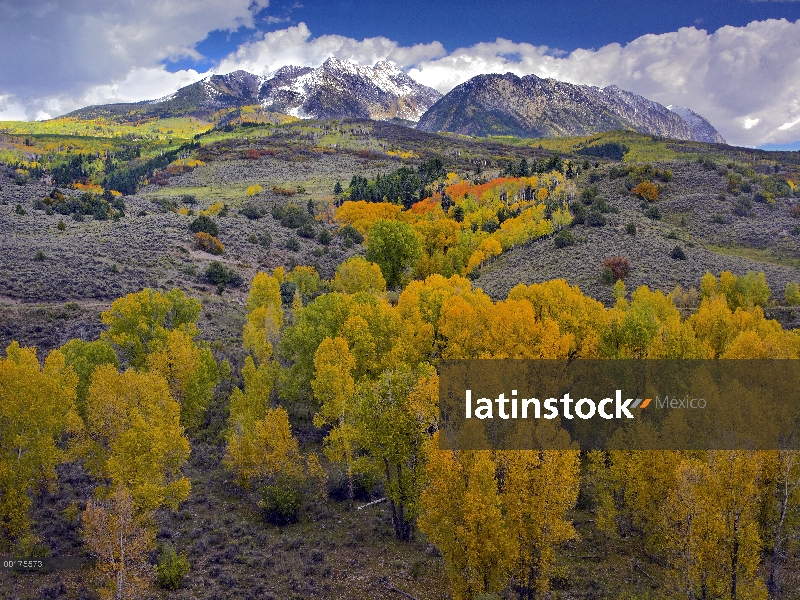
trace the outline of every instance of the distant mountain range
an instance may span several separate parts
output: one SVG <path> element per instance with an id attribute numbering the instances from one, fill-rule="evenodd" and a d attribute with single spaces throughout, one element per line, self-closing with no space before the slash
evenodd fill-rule
<path id="1" fill-rule="evenodd" d="M 511 73 L 479 75 L 456 87 L 444 96 L 434 89 L 418 83 L 392 63 L 381 61 L 371 67 L 364 67 L 330 57 L 318 68 L 288 66 L 264 77 L 242 71 L 210 76 L 158 100 L 86 107 L 67 115 L 80 118 L 106 117 L 121 121 L 182 116 L 210 119 L 220 110 L 255 105 L 270 111 L 303 118 L 360 118 L 378 120 L 398 120 L 426 131 L 445 131 L 476 136 L 507 135 L 526 137 L 549 137 L 587 135 L 618 129 L 627 129 L 658 136 L 714 143 L 726 142 L 706 119 L 687 108 L 662 105 L 614 86 L 602 88 L 572 84 L 530 75 L 519 77 Z"/>
<path id="2" fill-rule="evenodd" d="M 676 107 L 672 110 L 662 105 L 612 85 L 604 88 L 572 84 L 530 75 L 522 77 L 507 73 L 479 75 L 456 87 L 434 104 L 420 119 L 417 128 L 427 131 L 446 131 L 476 136 L 497 135 L 511 135 L 525 137 L 552 137 L 586 135 L 618 129 L 632 129 L 641 133 L 680 139 L 724 144 L 724 139 L 704 118 L 688 109 Z"/>

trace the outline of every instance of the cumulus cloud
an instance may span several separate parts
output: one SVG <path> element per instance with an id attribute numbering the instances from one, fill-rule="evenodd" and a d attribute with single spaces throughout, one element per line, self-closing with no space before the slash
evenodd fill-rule
<path id="1" fill-rule="evenodd" d="M 260 35 L 226 57 L 208 74 L 189 70 L 169 74 L 160 63 L 167 58 L 196 57 L 195 45 L 211 31 L 254 26 L 253 14 L 267 5 L 267 0 L 119 0 L 52 0 L 38 6 L 17 0 L 0 0 L 0 21 L 5 25 L 0 44 L 0 56 L 18 56 L 18 60 L 0 59 L 0 119 L 39 118 L 61 114 L 87 104 L 159 98 L 207 75 L 243 69 L 263 76 L 285 65 L 318 66 L 331 56 L 369 66 L 383 59 L 394 62 L 417 80 L 444 93 L 477 74 L 490 73 L 533 74 L 581 84 L 604 86 L 613 84 L 666 105 L 686 106 L 706 117 L 730 143 L 751 146 L 794 143 L 800 139 L 800 21 L 777 20 L 755 21 L 743 27 L 726 26 L 712 33 L 690 26 L 671 33 L 645 35 L 625 44 L 612 43 L 597 49 L 578 49 L 566 54 L 543 46 L 501 39 L 447 52 L 439 41 L 407 47 L 383 36 L 359 40 L 337 35 L 314 36 L 304 23 Z"/>
<path id="2" fill-rule="evenodd" d="M 625 45 L 611 44 L 595 50 L 578 49 L 564 57 L 554 56 L 546 47 L 512 43 L 503 39 L 457 50 L 442 58 L 418 64 L 408 71 L 412 77 L 443 92 L 481 72 L 531 74 L 576 83 L 600 86 L 614 84 L 666 105 L 686 106 L 706 117 L 731 144 L 753 145 L 792 143 L 800 138 L 800 21 L 767 20 L 740 27 L 725 26 L 713 33 L 691 27 L 659 35 L 645 35 Z"/>
<path id="3" fill-rule="evenodd" d="M 261 40 L 242 45 L 233 53 L 221 61 L 214 72 L 225 73 L 240 69 L 256 74 L 263 75 L 289 65 L 308 66 L 317 67 L 331 56 L 352 61 L 358 64 L 371 66 L 382 60 L 389 60 L 404 68 L 425 61 L 429 61 L 446 56 L 446 51 L 440 42 L 403 47 L 396 42 L 384 37 L 367 38 L 360 41 L 337 35 L 324 35 L 314 38 L 304 22 L 282 30 L 266 33 Z"/>
<path id="4" fill-rule="evenodd" d="M 0 93 L 15 97 L 18 103 L 27 106 L 28 117 L 43 109 L 44 98 L 56 99 L 57 104 L 67 106 L 79 103 L 87 89 L 123 81 L 137 70 L 156 68 L 162 60 L 199 56 L 193 47 L 213 30 L 232 30 L 253 26 L 255 13 L 268 5 L 267 0 L 114 0 L 50 0 L 40 3 L 17 0 L 0 0 L 0 21 L 4 24 L 0 41 Z"/>
<path id="5" fill-rule="evenodd" d="M 285 65 L 319 66 L 329 55 L 370 66 L 379 60 L 392 60 L 420 82 L 445 93 L 477 74 L 511 72 L 521 76 L 531 74 L 569 82 L 603 87 L 613 84 L 666 105 L 686 106 L 706 117 L 730 143 L 750 146 L 790 143 L 800 139 L 800 21 L 769 20 L 753 22 L 744 27 L 726 26 L 712 33 L 691 26 L 674 32 L 642 36 L 625 45 L 615 43 L 596 49 L 578 49 L 570 53 L 559 52 L 547 47 L 499 39 L 446 53 L 439 42 L 404 48 L 390 39 L 379 37 L 359 41 L 335 35 L 326 35 L 315 38 L 304 24 L 266 34 L 263 39 L 244 45 L 223 60 L 216 71 L 228 72 L 239 68 L 263 75 Z"/>

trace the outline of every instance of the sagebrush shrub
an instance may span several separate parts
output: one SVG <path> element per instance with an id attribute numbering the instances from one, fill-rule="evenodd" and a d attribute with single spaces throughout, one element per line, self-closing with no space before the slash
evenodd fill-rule
<path id="1" fill-rule="evenodd" d="M 567 229 L 563 229 L 555 236 L 554 241 L 556 248 L 562 248 L 573 245 L 576 241 L 574 235 Z"/>
<path id="2" fill-rule="evenodd" d="M 676 245 L 670 253 L 670 257 L 677 260 L 685 260 L 686 256 L 685 252 L 680 245 Z"/>

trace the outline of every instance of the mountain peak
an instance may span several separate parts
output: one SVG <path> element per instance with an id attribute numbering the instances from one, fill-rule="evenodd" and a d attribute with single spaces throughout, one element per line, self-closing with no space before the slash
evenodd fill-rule
<path id="1" fill-rule="evenodd" d="M 679 106 L 669 105 L 667 109 L 680 116 L 688 125 L 692 131 L 695 139 L 701 141 L 712 143 L 727 143 L 724 139 L 716 130 L 705 118 L 688 108 Z"/>
<path id="2" fill-rule="evenodd" d="M 330 57 L 319 68 L 284 67 L 263 83 L 259 96 L 259 102 L 267 108 L 300 117 L 325 118 L 357 117 L 381 120 L 397 118 L 416 122 L 431 105 L 441 97 L 440 93 L 415 81 L 391 62 L 381 60 L 372 67 L 358 65 L 353 62 Z"/>
<path id="3" fill-rule="evenodd" d="M 479 75 L 456 87 L 434 105 L 420 120 L 417 127 L 426 131 L 447 131 L 472 135 L 514 135 L 524 137 L 553 137 L 586 135 L 618 129 L 628 129 L 652 135 L 688 140 L 709 141 L 715 136 L 721 140 L 715 129 L 697 114 L 694 121 L 657 103 L 612 84 L 604 88 L 566 83 L 553 79 L 542 79 L 534 75 L 527 75 L 521 78 L 511 72 L 504 74 Z"/>

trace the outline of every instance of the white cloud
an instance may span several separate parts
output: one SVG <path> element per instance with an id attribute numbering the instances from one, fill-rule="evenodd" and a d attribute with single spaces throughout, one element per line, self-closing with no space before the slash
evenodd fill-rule
<path id="1" fill-rule="evenodd" d="M 25 2 L 21 0 L 0 0 L 0 23 L 4 23 L 0 42 L 0 93 L 14 96 L 26 106 L 29 118 L 42 110 L 43 98 L 56 98 L 64 106 L 77 105 L 86 91 L 94 86 L 112 86 L 123 81 L 138 69 L 154 69 L 162 60 L 198 56 L 193 47 L 213 30 L 235 30 L 243 26 L 253 26 L 253 14 L 268 5 L 267 1 L 234 0 L 50 0 L 44 3 Z"/>
<path id="2" fill-rule="evenodd" d="M 337 35 L 314 36 L 304 23 L 263 34 L 259 39 L 243 44 L 211 71 L 224 74 L 240 68 L 261 75 L 287 65 L 318 66 L 331 56 L 369 66 L 380 60 L 391 60 L 420 82 L 444 92 L 480 73 L 534 74 L 575 83 L 603 86 L 614 84 L 666 105 L 686 106 L 706 117 L 730 143 L 743 145 L 784 144 L 798 141 L 800 114 L 800 21 L 770 20 L 753 22 L 743 27 L 726 26 L 712 33 L 691 26 L 671 33 L 645 35 L 625 45 L 615 43 L 596 49 L 578 49 L 568 54 L 542 46 L 499 39 L 447 53 L 439 41 L 407 47 L 383 36 L 358 40 Z M 268 4 L 249 0 L 119 0 L 52 0 L 39 6 L 15 0 L 0 0 L 0 22 L 4 22 L 4 34 L 0 39 L 0 57 L 16 56 L 17 60 L 0 59 L 0 119 L 62 114 L 86 104 L 159 98 L 208 74 L 189 70 L 170 74 L 159 64 L 163 59 L 196 56 L 195 44 L 213 30 L 252 26 L 254 12 Z"/>
<path id="3" fill-rule="evenodd" d="M 256 74 L 263 75 L 288 65 L 310 66 L 316 67 L 332 56 L 353 61 L 358 64 L 371 66 L 381 60 L 390 60 L 402 68 L 424 61 L 429 61 L 443 56 L 447 53 L 441 43 L 420 44 L 410 47 L 402 47 L 396 42 L 384 37 L 367 38 L 361 41 L 337 35 L 325 35 L 314 38 L 304 22 L 282 30 L 266 33 L 261 40 L 245 44 L 223 60 L 214 71 L 220 73 L 226 73 L 240 69 Z"/>
<path id="4" fill-rule="evenodd" d="M 798 132 L 782 125 L 796 122 L 800 116 L 800 21 L 767 20 L 740 27 L 726 26 L 713 33 L 691 27 L 659 35 L 651 34 L 640 37 L 626 45 L 610 44 L 596 50 L 577 49 L 565 57 L 552 56 L 546 47 L 514 43 L 503 39 L 457 50 L 442 58 L 418 63 L 408 72 L 412 77 L 443 92 L 479 73 L 498 73 L 533 74 L 575 83 L 603 86 L 613 84 L 666 105 L 686 106 L 706 117 L 730 143 L 755 146 L 767 143 L 782 144 L 797 141 Z M 516 60 L 509 60 L 506 56 L 517 52 Z"/>

